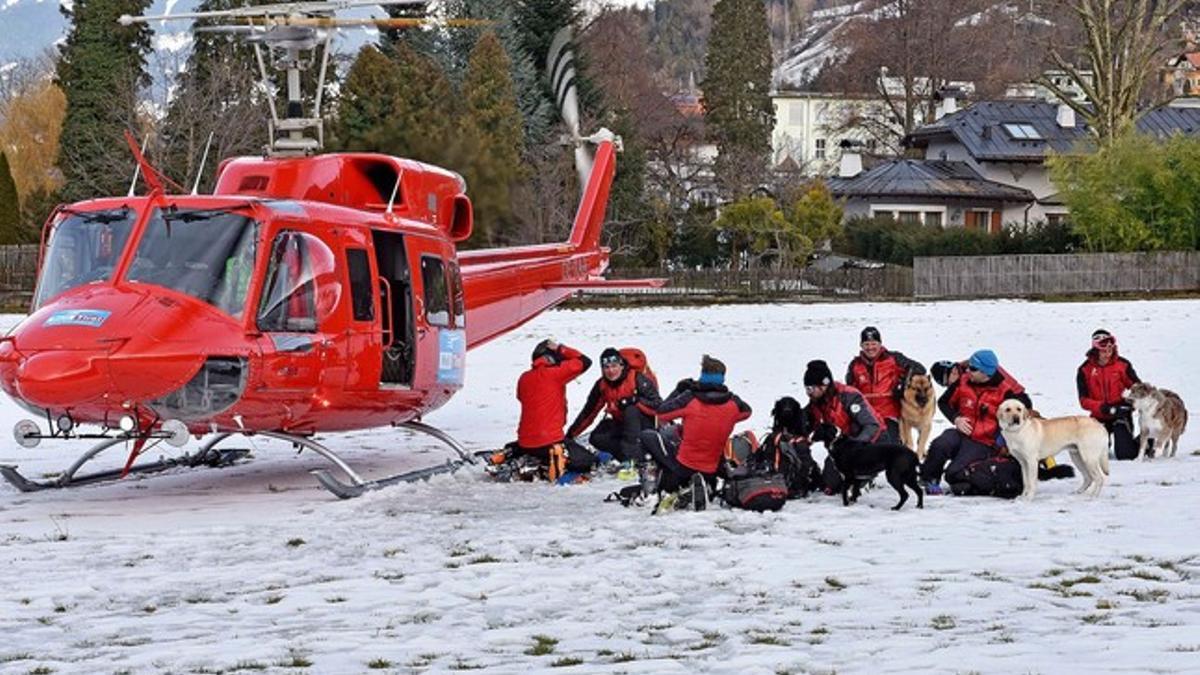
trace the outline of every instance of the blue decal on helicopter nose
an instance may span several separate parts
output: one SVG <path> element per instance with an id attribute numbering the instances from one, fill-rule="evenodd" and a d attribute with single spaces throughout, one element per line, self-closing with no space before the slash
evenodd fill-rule
<path id="1" fill-rule="evenodd" d="M 47 327 L 60 326 L 81 326 L 97 328 L 102 326 L 110 316 L 112 312 L 105 310 L 85 310 L 63 310 L 55 312 L 42 324 Z"/>
<path id="2" fill-rule="evenodd" d="M 466 346 L 465 330 L 440 329 L 439 334 L 439 353 L 437 379 L 439 383 L 462 385 L 464 378 Z"/>

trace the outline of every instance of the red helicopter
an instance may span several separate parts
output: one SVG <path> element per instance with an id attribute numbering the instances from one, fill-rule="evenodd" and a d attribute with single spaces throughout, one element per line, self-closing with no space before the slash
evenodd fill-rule
<path id="1" fill-rule="evenodd" d="M 44 227 L 38 280 L 30 315 L 0 341 L 0 388 L 45 423 L 23 420 L 13 428 L 17 443 L 31 448 L 43 439 L 92 439 L 98 442 L 53 481 L 31 481 L 6 464 L 0 474 L 22 492 L 71 486 L 181 466 L 223 465 L 245 456 L 245 451 L 221 451 L 216 445 L 235 435 L 255 435 L 287 441 L 331 460 L 346 478 L 315 470 L 321 484 L 342 497 L 456 468 L 475 459 L 455 439 L 420 420 L 444 404 L 463 386 L 466 352 L 522 324 L 582 289 L 658 285 L 660 280 L 606 281 L 608 250 L 599 243 L 620 140 L 605 130 L 582 139 L 567 32 L 560 32 L 552 46 L 549 75 L 574 142 L 583 195 L 567 242 L 458 252 L 455 245 L 471 235 L 473 214 L 464 179 L 452 171 L 406 159 L 367 153 L 318 154 L 322 141 L 319 94 L 311 117 L 303 117 L 300 81 L 304 52 L 324 46 L 317 92 L 324 80 L 336 10 L 354 6 L 414 3 L 337 1 L 274 5 L 156 17 L 122 17 L 121 23 L 228 16 L 247 24 L 204 28 L 238 34 L 253 43 L 265 82 L 262 49 L 281 52 L 288 83 L 287 116 L 271 110 L 270 143 L 263 157 L 239 157 L 221 162 L 213 195 L 167 193 L 162 178 L 127 135 L 148 194 L 95 199 L 57 208 Z M 430 434 L 454 448 L 460 458 L 439 466 L 368 481 L 314 437 L 318 434 L 390 425 Z M 84 463 L 117 444 L 131 447 L 123 469 L 76 475 Z M 140 464 L 138 457 L 161 442 L 178 447 L 208 435 L 196 453 Z M 97 432 L 82 433 L 82 425 L 97 425 Z"/>

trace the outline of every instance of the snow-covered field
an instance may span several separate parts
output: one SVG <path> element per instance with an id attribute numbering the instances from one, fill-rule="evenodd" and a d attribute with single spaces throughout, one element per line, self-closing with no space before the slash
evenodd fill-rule
<path id="1" fill-rule="evenodd" d="M 695 373 L 705 351 L 727 361 L 730 386 L 756 408 L 751 428 L 764 429 L 773 399 L 798 390 L 805 361 L 825 357 L 839 375 L 857 348 L 858 332 L 868 322 L 881 328 L 885 343 L 927 363 L 992 347 L 1047 415 L 1076 414 L 1074 374 L 1093 328 L 1109 327 L 1144 379 L 1177 390 L 1192 407 L 1193 421 L 1175 461 L 1113 464 L 1112 482 L 1095 501 L 1073 495 L 1076 480 L 1044 483 L 1031 505 L 985 498 L 929 497 L 926 508 L 893 513 L 891 489 L 871 491 L 852 509 L 817 496 L 765 515 L 719 509 L 662 516 L 602 503 L 615 479 L 564 488 L 527 484 L 490 484 L 469 471 L 340 503 L 306 474 L 323 461 L 273 442 L 253 441 L 254 461 L 225 470 L 192 470 L 118 484 L 27 495 L 0 484 L 0 672 L 131 673 L 298 672 L 434 672 L 461 669 L 611 673 L 731 672 L 1200 672 L 1200 487 L 1199 352 L 1200 300 L 1073 304 L 1006 302 L 803 305 L 553 312 L 470 354 L 466 390 L 430 419 L 474 449 L 498 446 L 512 436 L 517 406 L 511 392 L 536 340 L 551 335 L 594 354 L 607 345 L 644 347 L 665 386 Z M 385 429 L 326 439 L 352 461 L 376 474 L 440 462 L 448 453 L 427 439 Z M 82 448 L 50 444 L 26 451 L 7 441 L 0 459 L 34 476 L 64 467 Z M 22 413 L 7 400 L 0 408 L 3 434 Z M 569 390 L 573 405 L 581 404 L 595 371 Z"/>

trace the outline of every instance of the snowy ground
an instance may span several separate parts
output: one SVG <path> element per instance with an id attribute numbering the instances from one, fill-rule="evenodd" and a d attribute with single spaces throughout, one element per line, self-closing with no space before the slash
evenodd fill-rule
<path id="1" fill-rule="evenodd" d="M 889 512 L 895 493 L 872 490 L 852 509 L 823 496 L 765 515 L 719 509 L 658 517 L 600 502 L 618 483 L 611 478 L 576 487 L 488 483 L 468 472 L 339 503 L 306 474 L 322 461 L 256 440 L 253 462 L 220 471 L 190 471 L 61 493 L 24 495 L 0 484 L 0 672 L 117 672 L 432 672 L 461 669 L 611 673 L 732 672 L 1179 672 L 1200 670 L 1200 550 L 1195 521 L 1200 505 L 1200 425 L 1196 407 L 1177 460 L 1114 464 L 1111 485 L 1095 501 L 1074 496 L 1075 480 L 1044 484 L 1032 505 L 981 498 L 930 497 L 924 511 Z M 704 351 L 728 362 L 730 385 L 756 408 L 751 428 L 765 429 L 774 397 L 797 392 L 805 360 L 822 357 L 841 373 L 866 322 L 880 327 L 886 344 L 926 362 L 990 346 L 1048 415 L 1075 414 L 1074 373 L 1094 327 L 1108 327 L 1144 378 L 1177 391 L 1194 407 L 1200 399 L 1199 300 L 1077 304 L 1006 302 L 804 305 L 554 312 L 469 355 L 468 388 L 429 420 L 477 449 L 509 440 L 517 407 L 510 393 L 536 339 L 551 335 L 594 354 L 608 344 L 644 346 L 665 385 L 695 374 Z M 327 439 L 370 474 L 431 464 L 447 454 L 427 440 L 385 430 Z M 0 459 L 34 475 L 64 467 L 79 450 L 49 444 L 27 451 L 8 441 Z M 22 414 L 7 400 L 0 408 L 3 430 Z M 581 404 L 591 377 L 570 389 L 572 404 Z"/>

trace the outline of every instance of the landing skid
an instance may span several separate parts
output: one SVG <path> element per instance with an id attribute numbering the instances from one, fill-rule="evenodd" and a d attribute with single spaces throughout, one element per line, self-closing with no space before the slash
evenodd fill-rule
<path id="1" fill-rule="evenodd" d="M 311 472 L 321 485 L 341 499 L 348 499 L 358 497 L 370 491 L 393 485 L 428 479 L 435 475 L 454 472 L 466 464 L 475 464 L 477 460 L 459 443 L 452 437 L 441 430 L 421 422 L 412 421 L 396 425 L 410 430 L 430 435 L 450 446 L 460 457 L 456 460 L 448 460 L 443 464 L 407 472 L 369 481 L 364 480 L 354 472 L 333 452 L 322 446 L 321 454 L 337 464 L 350 479 L 349 483 L 339 480 L 326 470 L 315 470 Z M 307 447 L 318 445 L 309 440 Z"/>
<path id="2" fill-rule="evenodd" d="M 230 465 L 248 456 L 250 451 L 243 449 L 235 449 L 220 451 L 213 449 L 216 444 L 228 438 L 230 434 L 219 434 L 194 453 L 134 466 L 127 471 L 120 469 L 106 470 L 80 476 L 76 475 L 80 468 L 108 448 L 131 441 L 124 437 L 108 439 L 94 446 L 81 456 L 57 478 L 47 481 L 30 480 L 17 471 L 14 465 L 0 465 L 0 476 L 21 492 L 30 492 L 79 486 L 116 480 L 125 475 L 143 475 L 157 473 L 176 467 L 221 467 Z"/>

